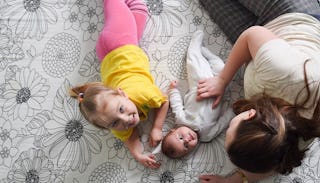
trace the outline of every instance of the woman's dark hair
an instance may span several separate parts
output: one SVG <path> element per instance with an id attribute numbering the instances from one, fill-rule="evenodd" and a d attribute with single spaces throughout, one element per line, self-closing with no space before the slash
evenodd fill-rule
<path id="1" fill-rule="evenodd" d="M 248 120 L 241 122 L 237 128 L 234 139 L 228 147 L 227 151 L 230 158 L 233 163 L 240 168 L 255 173 L 265 173 L 271 171 L 275 171 L 282 174 L 287 174 L 291 172 L 293 168 L 301 165 L 301 161 L 303 158 L 307 149 L 299 149 L 298 144 L 300 136 L 305 140 L 320 136 L 320 125 L 319 118 L 314 117 L 311 119 L 307 119 L 299 115 L 298 109 L 304 109 L 303 105 L 307 102 L 310 95 L 310 91 L 308 86 L 306 86 L 307 92 L 307 98 L 302 105 L 293 105 L 279 98 L 273 98 L 266 95 L 258 95 L 253 97 L 249 100 L 239 100 L 233 104 L 233 109 L 236 115 L 250 109 L 255 109 L 256 113 L 254 117 Z M 308 83 L 306 78 L 304 82 Z"/>

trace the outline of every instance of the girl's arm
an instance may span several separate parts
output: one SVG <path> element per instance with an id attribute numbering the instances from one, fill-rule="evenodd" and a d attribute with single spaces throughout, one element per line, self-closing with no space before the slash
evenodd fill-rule
<path id="1" fill-rule="evenodd" d="M 159 168 L 161 164 L 159 164 L 156 160 L 154 155 L 152 154 L 143 154 L 143 145 L 140 140 L 139 136 L 138 131 L 135 127 L 131 136 L 130 136 L 128 140 L 123 143 L 126 145 L 133 156 L 138 162 L 147 167 L 155 169 Z"/>
<path id="2" fill-rule="evenodd" d="M 230 82 L 235 74 L 242 65 L 247 63 L 254 58 L 257 52 L 262 45 L 267 42 L 273 39 L 277 39 L 277 36 L 267 29 L 263 27 L 259 26 L 253 26 L 244 31 L 239 37 L 235 43 L 229 55 L 226 63 L 223 69 L 218 76 L 213 77 L 201 80 L 199 80 L 198 87 L 198 94 L 197 99 L 200 100 L 210 97 L 215 97 L 216 99 L 213 104 L 212 108 L 216 107 L 221 100 L 223 94 L 226 87 Z"/>
<path id="3" fill-rule="evenodd" d="M 150 138 L 149 142 L 151 147 L 154 147 L 158 145 L 162 139 L 162 130 L 163 124 L 165 120 L 169 106 L 169 102 L 167 99 L 167 101 L 163 103 L 160 107 L 160 108 L 155 109 L 155 116 L 153 126 L 150 133 Z"/>

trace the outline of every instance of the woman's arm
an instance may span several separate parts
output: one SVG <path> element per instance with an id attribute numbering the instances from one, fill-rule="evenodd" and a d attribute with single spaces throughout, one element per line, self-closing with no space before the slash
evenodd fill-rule
<path id="1" fill-rule="evenodd" d="M 230 82 L 235 74 L 242 65 L 250 62 L 252 58 L 254 58 L 257 52 L 262 45 L 267 42 L 278 37 L 269 30 L 263 27 L 259 26 L 253 26 L 244 31 L 239 37 L 235 43 L 229 55 L 226 63 L 223 69 L 218 76 L 213 77 L 201 80 L 199 80 L 198 87 L 198 94 L 197 99 L 200 100 L 210 97 L 216 97 L 212 107 L 216 107 L 221 100 L 223 94 L 226 87 Z"/>
<path id="2" fill-rule="evenodd" d="M 165 120 L 169 106 L 169 102 L 167 99 L 167 101 L 163 103 L 160 107 L 160 108 L 155 109 L 155 114 L 153 126 L 150 133 L 150 140 L 149 140 L 151 148 L 152 147 L 154 147 L 158 145 L 162 139 L 162 130 L 163 124 Z"/>
<path id="3" fill-rule="evenodd" d="M 133 156 L 138 162 L 147 167 L 155 169 L 160 167 L 161 163 L 160 165 L 156 160 L 154 155 L 152 154 L 143 154 L 143 145 L 140 140 L 139 136 L 138 131 L 135 127 L 131 136 L 130 136 L 128 140 L 123 143 L 126 145 Z"/>
<path id="4" fill-rule="evenodd" d="M 273 172 L 270 172 L 262 174 L 258 174 L 245 171 L 241 170 L 237 170 L 232 175 L 225 177 L 217 175 L 200 175 L 200 177 L 199 178 L 201 183 L 246 183 L 244 182 L 250 183 L 258 181 L 268 177 L 274 174 Z"/>

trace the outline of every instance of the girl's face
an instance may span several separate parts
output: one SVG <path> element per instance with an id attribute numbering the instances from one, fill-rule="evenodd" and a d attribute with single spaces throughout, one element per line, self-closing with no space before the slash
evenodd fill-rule
<path id="1" fill-rule="evenodd" d="M 97 116 L 95 117 L 98 125 L 105 128 L 117 130 L 121 131 L 126 129 L 136 127 L 140 120 L 138 110 L 136 106 L 121 89 L 117 89 L 116 94 L 112 94 L 109 92 L 102 92 L 96 96 L 97 106 Z"/>
<path id="2" fill-rule="evenodd" d="M 175 129 L 172 129 L 172 131 L 167 138 L 166 143 L 171 144 L 171 146 L 175 148 L 175 152 L 173 156 L 176 157 L 181 157 L 187 154 L 193 150 L 197 145 L 198 141 L 198 135 L 196 132 L 189 128 L 185 126 L 182 126 Z"/>
<path id="3" fill-rule="evenodd" d="M 241 113 L 236 116 L 230 121 L 229 126 L 226 132 L 225 143 L 226 150 L 231 143 L 235 137 L 237 129 L 240 123 L 246 120 L 248 120 L 254 117 L 256 113 L 256 111 L 255 109 L 251 109 L 247 111 L 245 111 Z"/>

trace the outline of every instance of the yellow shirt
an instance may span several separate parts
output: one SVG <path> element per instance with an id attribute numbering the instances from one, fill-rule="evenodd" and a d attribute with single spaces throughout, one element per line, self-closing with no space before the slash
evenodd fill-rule
<path id="1" fill-rule="evenodd" d="M 135 45 L 125 45 L 114 50 L 107 54 L 103 61 L 101 65 L 101 78 L 103 83 L 107 86 L 114 89 L 120 88 L 128 95 L 130 99 L 137 107 L 142 113 L 139 119 L 144 120 L 147 118 L 149 110 L 152 108 L 159 108 L 167 99 L 162 93 L 160 89 L 156 86 L 153 78 L 150 72 L 149 65 L 149 61 L 147 56 L 142 49 Z M 132 128 L 127 130 L 122 131 L 110 130 L 115 136 L 123 141 L 127 140 L 131 135 L 133 130 Z"/>

